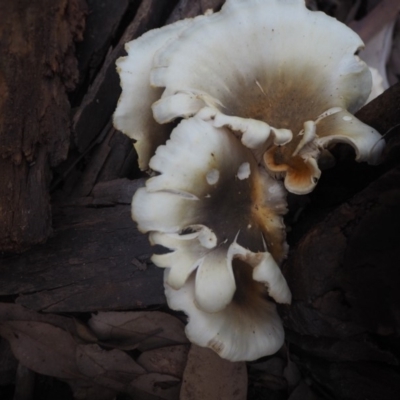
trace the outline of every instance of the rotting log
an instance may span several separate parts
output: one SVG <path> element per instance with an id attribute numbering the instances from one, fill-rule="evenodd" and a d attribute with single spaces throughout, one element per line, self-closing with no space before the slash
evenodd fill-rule
<path id="1" fill-rule="evenodd" d="M 0 14 L 3 16 L 0 31 L 0 125 L 0 251 L 19 251 L 33 244 L 44 242 L 51 233 L 51 213 L 48 189 L 51 176 L 50 168 L 66 158 L 70 139 L 70 108 L 66 91 L 73 89 L 78 78 L 77 62 L 74 53 L 74 40 L 81 40 L 84 27 L 85 5 L 84 0 L 55 0 L 51 2 L 44 0 L 30 1 L 26 0 L 0 1 Z"/>
<path id="2" fill-rule="evenodd" d="M 165 303 L 162 280 L 162 271 L 148 261 L 152 251 L 146 237 L 132 228 L 129 206 L 120 205 L 101 209 L 78 207 L 66 208 L 55 217 L 55 237 L 48 240 L 47 245 L 40 245 L 18 257 L 14 256 L 4 259 L 2 268 L 4 275 L 0 295 L 16 295 L 16 303 L 32 309 L 49 312 L 83 312 L 105 310 L 129 310 L 161 305 Z"/>
<path id="3" fill-rule="evenodd" d="M 0 296 L 16 296 L 16 302 L 28 308 L 49 312 L 83 312 L 105 310 L 129 310 L 165 304 L 162 279 L 163 271 L 150 263 L 149 259 L 153 250 L 148 242 L 147 237 L 136 230 L 130 216 L 130 200 L 133 193 L 143 182 L 119 180 L 100 184 L 94 191 L 94 197 L 86 198 L 86 205 L 104 206 L 100 208 L 72 205 L 60 207 L 54 212 L 54 236 L 48 240 L 46 244 L 37 246 L 21 255 L 15 255 L 3 258 L 2 262 Z"/>

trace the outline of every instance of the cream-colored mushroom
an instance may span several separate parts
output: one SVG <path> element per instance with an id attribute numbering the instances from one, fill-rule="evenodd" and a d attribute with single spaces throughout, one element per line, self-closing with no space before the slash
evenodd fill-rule
<path id="1" fill-rule="evenodd" d="M 348 143 L 354 147 L 358 161 L 377 162 L 384 143 L 375 130 L 356 119 L 353 114 L 367 99 L 371 86 L 371 75 L 365 64 L 355 54 L 363 44 L 359 37 L 344 25 L 322 13 L 307 10 L 302 0 L 227 0 L 220 12 L 183 21 L 148 33 L 127 45 L 128 56 L 117 61 L 123 91 L 114 118 L 115 126 L 134 139 L 141 169 L 150 169 L 156 174 L 134 195 L 131 214 L 143 233 L 149 232 L 151 242 L 169 249 L 169 253 L 153 255 L 154 264 L 165 269 L 165 287 L 169 307 L 188 313 L 187 335 L 193 342 L 213 349 L 229 360 L 251 360 L 277 351 L 284 341 L 283 328 L 271 298 L 280 303 L 290 303 L 291 294 L 279 266 L 286 254 L 285 232 L 282 217 L 286 210 L 284 186 L 276 179 L 283 179 L 286 189 L 297 194 L 308 193 L 314 188 L 321 174 L 318 164 L 319 155 L 326 146 L 336 142 Z M 173 131 L 168 122 L 180 122 Z"/>
<path id="2" fill-rule="evenodd" d="M 254 280 L 250 266 L 242 263 L 240 259 L 235 259 L 233 263 L 233 269 L 237 285 L 237 289 L 233 298 L 226 308 L 218 312 L 212 313 L 205 312 L 196 305 L 195 296 L 195 275 L 190 276 L 182 288 L 175 290 L 167 282 L 171 271 L 165 270 L 165 291 L 170 309 L 185 311 L 189 318 L 185 331 L 189 340 L 201 346 L 211 348 L 222 357 L 232 361 L 249 361 L 257 359 L 263 356 L 273 354 L 279 350 L 284 341 L 284 331 L 274 303 L 267 299 L 267 291 L 263 284 Z"/>
<path id="3" fill-rule="evenodd" d="M 207 320 L 214 321 L 217 314 L 221 316 L 224 324 L 234 330 L 239 330 L 239 320 L 234 311 L 239 297 L 243 300 L 238 310 L 245 310 L 252 308 L 245 299 L 254 300 L 257 310 L 247 316 L 258 335 L 271 334 L 265 327 L 270 326 L 277 336 L 272 339 L 272 344 L 266 339 L 257 345 L 257 350 L 250 346 L 248 357 L 257 358 L 279 348 L 283 339 L 282 328 L 274 307 L 266 298 L 267 294 L 278 302 L 287 303 L 291 300 L 290 291 L 278 265 L 286 255 L 285 233 L 282 217 L 286 210 L 285 193 L 281 185 L 258 166 L 253 154 L 227 128 L 216 128 L 209 122 L 195 117 L 183 121 L 174 129 L 166 145 L 159 147 L 150 162 L 150 167 L 160 174 L 148 180 L 145 188 L 139 189 L 134 197 L 132 207 L 133 216 L 142 232 L 150 232 L 150 242 L 169 248 L 169 253 L 153 256 L 152 260 L 158 266 L 166 269 L 167 300 L 172 308 L 186 311 L 192 324 L 187 327 L 203 325 L 201 330 L 207 330 Z M 191 305 L 180 303 L 181 293 L 187 293 L 188 281 L 193 282 Z M 227 349 L 232 346 L 231 339 L 220 337 L 219 346 Z M 248 297 L 243 286 L 256 286 L 258 295 L 253 294 Z M 205 345 L 204 340 L 192 334 L 191 339 L 199 345 Z M 257 321 L 257 317 L 271 315 L 271 320 Z M 252 341 L 253 336 L 246 336 L 244 331 L 243 342 Z M 222 356 L 232 359 L 232 353 L 221 351 Z M 241 359 L 246 359 L 246 352 L 236 354 Z M 235 277 L 244 275 L 250 277 L 242 280 Z M 261 304 L 267 305 L 263 312 Z"/>
<path id="4" fill-rule="evenodd" d="M 266 150 L 265 165 L 271 173 L 286 176 L 285 185 L 289 191 L 299 194 L 307 193 L 313 189 L 320 175 L 317 160 L 322 148 L 329 143 L 340 142 L 351 144 L 355 148 L 358 161 L 374 162 L 379 156 L 383 147 L 380 134 L 351 115 L 367 100 L 371 87 L 371 74 L 365 63 L 355 54 L 363 45 L 361 39 L 348 27 L 321 12 L 313 12 L 306 9 L 303 0 L 252 0 L 248 1 L 228 0 L 221 11 L 207 18 L 194 21 L 177 40 L 171 42 L 155 54 L 151 79 L 152 85 L 165 89 L 160 100 L 153 104 L 154 117 L 161 124 L 177 118 L 195 114 L 205 108 L 212 111 L 198 114 L 215 121 L 215 126 L 226 126 L 242 135 L 243 143 L 253 149 L 258 158 Z M 314 122 L 315 131 L 312 138 L 304 142 L 305 124 Z M 350 114 L 352 119 L 350 124 L 347 119 Z M 336 116 L 330 110 L 338 110 Z"/>

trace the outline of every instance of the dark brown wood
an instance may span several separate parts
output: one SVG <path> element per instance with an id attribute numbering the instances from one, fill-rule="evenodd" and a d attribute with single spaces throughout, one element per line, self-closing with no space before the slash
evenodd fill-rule
<path id="1" fill-rule="evenodd" d="M 50 166 L 54 166 L 66 157 L 69 144 L 69 116 L 70 108 L 65 89 L 72 89 L 77 81 L 77 67 L 74 52 L 74 41 L 82 38 L 85 6 L 83 0 L 56 0 L 50 3 L 45 0 L 32 1 L 17 0 L 0 2 L 0 14 L 2 18 L 0 33 L 0 127 L 0 251 L 19 251 L 30 245 L 45 241 L 51 232 L 51 212 L 47 193 L 50 177 Z"/>
<path id="2" fill-rule="evenodd" d="M 137 161 L 136 157 L 128 166 L 129 162 L 128 158 L 133 150 L 132 140 L 125 135 L 118 131 L 115 131 L 109 142 L 110 150 L 109 154 L 98 176 L 97 182 L 105 182 L 120 178 L 122 176 L 126 176 L 131 171 L 137 169 Z"/>
<path id="3" fill-rule="evenodd" d="M 74 103 L 82 97 L 88 86 L 96 75 L 108 52 L 111 43 L 114 39 L 122 20 L 126 15 L 129 9 L 130 0 L 86 0 L 90 11 L 87 17 L 86 26 L 83 37 L 83 41 L 77 44 L 76 49 L 76 56 L 78 60 L 79 78 L 78 91 L 74 95 Z M 133 3 L 140 3 L 138 0 Z"/>
<path id="4" fill-rule="evenodd" d="M 94 188 L 92 192 L 93 199 L 92 204 L 97 206 L 102 205 L 109 205 L 122 204 L 131 205 L 133 193 L 140 187 L 144 187 L 146 179 L 142 178 L 137 180 L 119 179 L 111 181 L 103 182 L 98 183 Z"/>
<path id="5" fill-rule="evenodd" d="M 111 150 L 109 143 L 115 131 L 110 122 L 106 127 L 104 131 L 105 135 L 104 139 L 94 148 L 91 154 L 90 162 L 80 178 L 77 184 L 74 189 L 72 196 L 77 197 L 88 196 L 92 190 L 97 180 L 99 174 Z"/>
<path id="6" fill-rule="evenodd" d="M 149 258 L 153 251 L 146 236 L 137 231 L 131 219 L 129 205 L 117 205 L 113 207 L 99 208 L 75 207 L 66 207 L 56 210 L 54 222 L 54 235 L 46 244 L 26 252 L 22 255 L 8 257 L 2 260 L 0 295 L 17 295 L 16 303 L 32 309 L 50 312 L 81 312 L 103 310 L 117 310 L 142 308 L 165 303 L 162 279 L 163 271 L 150 263 Z"/>
<path id="7" fill-rule="evenodd" d="M 359 110 L 355 115 L 362 121 L 378 130 L 382 135 L 386 135 L 390 131 L 395 128 L 400 126 L 400 82 L 385 91 L 385 92 Z"/>
<path id="8" fill-rule="evenodd" d="M 398 333 L 400 329 L 400 298 L 398 287 L 400 280 L 399 262 L 400 258 L 399 236 L 400 216 L 400 167 L 388 172 L 348 202 L 342 205 L 309 231 L 292 251 L 284 267 L 284 271 L 293 295 L 292 306 L 281 308 L 288 334 L 291 352 L 301 357 L 300 365 L 337 398 L 356 399 L 372 398 L 381 399 L 394 399 L 400 390 L 400 374 L 398 370 Z M 351 382 L 351 384 L 336 384 L 339 382 Z"/>
<path id="9" fill-rule="evenodd" d="M 78 148 L 81 153 L 85 151 L 90 144 L 102 130 L 110 119 L 115 109 L 118 98 L 121 92 L 118 75 L 116 71 L 115 63 L 116 59 L 126 54 L 124 50 L 125 43 L 138 37 L 147 31 L 153 28 L 159 27 L 162 23 L 166 13 L 170 10 L 173 5 L 170 0 L 143 0 L 132 22 L 127 28 L 119 42 L 106 59 L 91 87 L 85 96 L 73 119 L 73 127 L 75 134 L 75 140 Z"/>
<path id="10" fill-rule="evenodd" d="M 94 187 L 97 182 L 111 181 L 126 176 L 131 176 L 130 172 L 137 170 L 136 156 L 132 161 L 128 160 L 129 156 L 133 150 L 132 140 L 113 128 L 110 122 L 106 127 L 105 132 L 105 136 L 99 144 L 94 147 L 91 153 L 90 162 L 87 167 L 83 172 L 73 191 L 71 197 L 76 197 L 89 196 Z"/>

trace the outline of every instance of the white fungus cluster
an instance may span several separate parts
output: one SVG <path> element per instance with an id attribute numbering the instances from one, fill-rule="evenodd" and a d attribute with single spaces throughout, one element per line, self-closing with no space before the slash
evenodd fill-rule
<path id="1" fill-rule="evenodd" d="M 286 211 L 286 191 L 303 195 L 314 188 L 321 174 L 317 161 L 322 150 L 333 143 L 344 142 L 354 147 L 358 161 L 376 162 L 384 146 L 378 133 L 351 115 L 367 100 L 371 87 L 371 75 L 366 65 L 355 54 L 363 45 L 361 39 L 344 25 L 322 13 L 307 10 L 303 0 L 227 0 L 220 12 L 181 21 L 149 32 L 126 45 L 128 55 L 117 61 L 123 91 L 113 118 L 115 127 L 134 139 L 141 170 L 150 169 L 156 174 L 134 195 L 131 214 L 142 232 L 150 232 L 150 243 L 164 246 L 169 252 L 152 256 L 153 263 L 165 270 L 165 291 L 169 306 L 175 310 L 183 310 L 189 317 L 186 333 L 192 342 L 211 348 L 223 357 L 233 361 L 252 360 L 275 352 L 283 345 L 284 331 L 274 303 L 291 303 L 291 294 L 279 267 L 287 252 L 282 216 Z"/>

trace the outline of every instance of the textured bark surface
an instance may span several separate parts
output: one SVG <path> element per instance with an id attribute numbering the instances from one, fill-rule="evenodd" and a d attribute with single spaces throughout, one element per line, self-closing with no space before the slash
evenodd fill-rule
<path id="1" fill-rule="evenodd" d="M 100 213 L 92 209 L 67 209 L 55 218 L 55 238 L 48 241 L 44 250 L 39 248 L 33 253 L 27 252 L 17 260 L 10 259 L 4 261 L 4 271 L 7 275 L 6 288 L 1 294 L 18 294 L 17 303 L 32 309 L 50 312 L 83 312 L 103 310 L 122 310 L 137 309 L 165 303 L 162 280 L 162 272 L 148 261 L 152 251 L 145 237 L 131 228 L 130 206 L 117 206 L 113 208 L 103 208 Z M 105 219 L 111 221 L 106 228 L 103 224 Z"/>
<path id="2" fill-rule="evenodd" d="M 33 1 L 17 0 L 0 2 L 0 13 L 3 17 L 0 29 L 0 80 L 0 217 L 1 224 L 0 237 L 0 251 L 19 251 L 31 245 L 45 241 L 51 232 L 51 213 L 48 192 L 50 177 L 50 166 L 55 166 L 66 157 L 70 139 L 69 118 L 70 107 L 65 90 L 73 89 L 78 77 L 77 63 L 74 54 L 74 40 L 81 39 L 84 26 L 84 2 L 80 0 L 56 0 L 51 2 L 44 0 Z"/>
<path id="3" fill-rule="evenodd" d="M 140 234 L 134 227 L 130 215 L 130 202 L 133 194 L 139 185 L 134 181 L 120 180 L 98 185 L 95 189 L 92 197 L 86 199 L 86 204 L 102 208 L 89 208 L 82 206 L 65 205 L 54 210 L 54 235 L 46 244 L 27 251 L 21 255 L 7 257 L 2 260 L 2 285 L 0 289 L 0 296 L 16 296 L 16 303 L 32 309 L 49 312 L 83 312 L 103 310 L 126 310 L 164 304 L 164 299 L 162 270 L 150 263 L 149 259 L 152 253 L 152 249 L 145 235 Z"/>

